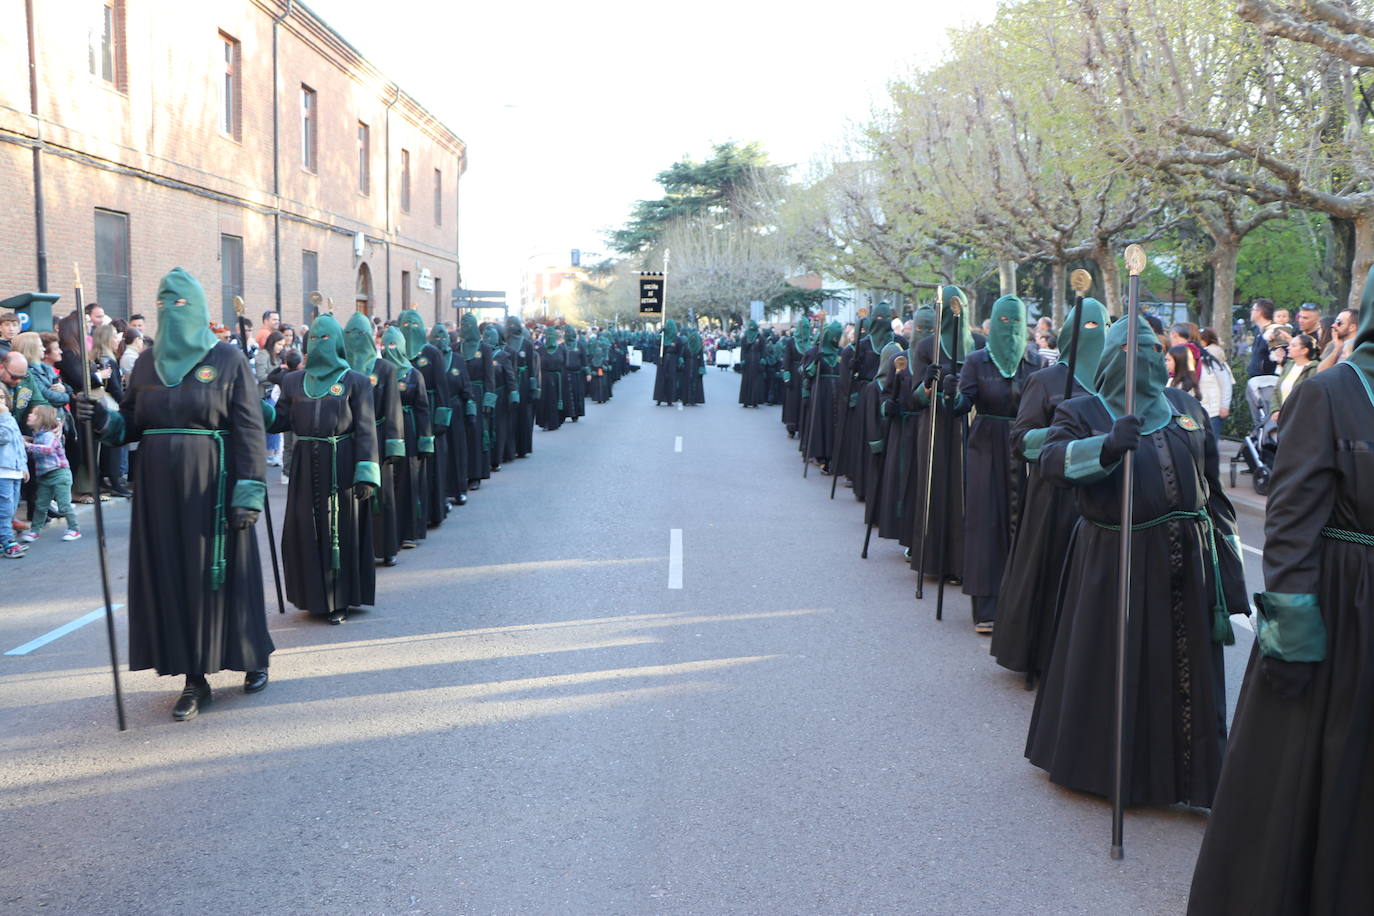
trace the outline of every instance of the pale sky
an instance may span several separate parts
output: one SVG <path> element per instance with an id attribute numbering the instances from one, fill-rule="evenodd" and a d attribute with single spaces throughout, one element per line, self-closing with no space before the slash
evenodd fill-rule
<path id="1" fill-rule="evenodd" d="M 460 185 L 460 256 L 467 289 L 506 289 L 511 307 L 517 307 L 521 269 L 527 264 L 565 263 L 570 249 L 606 253 L 605 231 L 623 224 L 635 200 L 662 196 L 652 177 L 685 155 L 703 160 L 714 143 L 759 141 L 775 163 L 803 166 L 842 140 L 848 127 L 883 102 L 885 82 L 940 59 L 948 27 L 990 19 L 997 0 L 945 0 L 766 3 L 749 0 L 712 0 L 675 4 L 622 0 L 598 3 L 442 2 L 430 0 L 306 0 L 308 6 L 468 143 L 469 168 Z"/>

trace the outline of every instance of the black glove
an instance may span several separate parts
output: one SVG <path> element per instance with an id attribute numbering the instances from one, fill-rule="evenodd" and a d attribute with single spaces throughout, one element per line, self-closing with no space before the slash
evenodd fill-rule
<path id="1" fill-rule="evenodd" d="M 1319 662 L 1290 662 L 1265 656 L 1260 661 L 1260 673 L 1267 684 L 1281 697 L 1288 699 L 1296 699 L 1308 688 Z"/>
<path id="2" fill-rule="evenodd" d="M 960 380 L 958 375 L 951 373 L 943 377 L 942 384 L 942 389 L 946 398 L 952 400 L 958 395 Z"/>
<path id="3" fill-rule="evenodd" d="M 231 507 L 230 512 L 230 521 L 231 527 L 235 530 L 245 530 L 250 528 L 257 522 L 260 512 L 257 510 L 241 507 Z"/>
<path id="4" fill-rule="evenodd" d="M 73 410 L 77 420 L 81 422 L 91 421 L 93 432 L 98 434 L 103 431 L 108 418 L 106 409 L 100 401 L 89 395 L 81 394 L 76 396 L 72 402 Z"/>
<path id="5" fill-rule="evenodd" d="M 359 501 L 365 501 L 371 498 L 374 493 L 376 488 L 372 483 L 365 481 L 359 481 L 353 485 L 353 496 Z"/>
<path id="6" fill-rule="evenodd" d="M 934 381 L 940 372 L 940 367 L 934 363 L 925 368 L 919 387 L 927 387 Z"/>
<path id="7" fill-rule="evenodd" d="M 1134 451 L 1140 445 L 1140 431 L 1141 421 L 1139 417 L 1134 415 L 1126 415 L 1116 420 L 1103 445 L 1100 454 L 1100 462 L 1103 467 L 1108 467 L 1114 464 L 1128 451 Z"/>

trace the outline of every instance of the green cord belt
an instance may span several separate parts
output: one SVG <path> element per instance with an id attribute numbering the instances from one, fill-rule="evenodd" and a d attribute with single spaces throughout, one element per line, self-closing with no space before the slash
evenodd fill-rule
<path id="1" fill-rule="evenodd" d="M 1234 644 L 1234 635 L 1225 605 L 1225 596 L 1218 550 L 1216 543 L 1214 525 L 1209 513 L 1204 510 L 1174 510 L 1156 518 L 1130 526 L 1132 532 L 1143 531 L 1177 521 L 1194 521 L 1202 524 L 1205 528 L 1214 580 L 1215 602 L 1213 609 L 1213 641 L 1229 645 Z M 1121 526 L 1099 522 L 1089 518 L 1084 520 L 1104 530 L 1118 532 L 1122 530 Z"/>
<path id="2" fill-rule="evenodd" d="M 1014 422 L 1015 418 L 1011 417 L 996 415 L 988 413 L 978 412 L 975 418 L 980 418 L 1010 422 Z"/>
<path id="3" fill-rule="evenodd" d="M 1361 532 L 1353 531 L 1331 527 L 1323 527 L 1320 532 L 1321 536 L 1328 539 L 1342 541 L 1369 547 L 1374 547 L 1374 535 Z"/>
<path id="4" fill-rule="evenodd" d="M 339 490 L 337 456 L 338 443 L 351 438 L 351 432 L 342 435 L 329 437 L 316 437 L 297 435 L 298 442 L 318 442 L 330 444 L 331 450 L 331 484 L 328 507 L 331 544 L 331 571 L 340 569 L 339 502 Z"/>
<path id="5" fill-rule="evenodd" d="M 143 430 L 143 435 L 182 435 L 205 436 L 213 438 L 216 444 L 219 464 L 215 510 L 213 526 L 212 559 L 210 574 L 211 591 L 218 590 L 224 582 L 226 571 L 225 542 L 228 528 L 225 508 L 227 480 L 227 469 L 225 459 L 224 436 L 228 434 L 229 430 L 219 430 L 176 428 L 156 428 Z"/>

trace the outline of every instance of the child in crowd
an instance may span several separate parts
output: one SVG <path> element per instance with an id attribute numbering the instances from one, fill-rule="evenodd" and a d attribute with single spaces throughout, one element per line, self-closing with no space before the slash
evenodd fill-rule
<path id="1" fill-rule="evenodd" d="M 15 512 L 18 507 L 22 483 L 28 479 L 27 459 L 24 452 L 24 443 L 18 424 L 11 410 L 8 392 L 4 385 L 0 385 L 0 557 L 16 559 L 23 557 L 24 547 L 15 540 L 12 524 Z"/>
<path id="2" fill-rule="evenodd" d="M 65 517 L 68 526 L 63 541 L 73 541 L 81 537 L 76 514 L 71 503 L 72 477 L 63 442 L 63 424 L 56 410 L 52 406 L 42 405 L 32 408 L 28 420 L 34 434 L 26 449 L 33 458 L 37 478 L 35 499 L 36 513 L 30 529 L 20 538 L 27 543 L 37 540 L 48 519 L 49 505 L 55 502 L 59 513 Z"/>

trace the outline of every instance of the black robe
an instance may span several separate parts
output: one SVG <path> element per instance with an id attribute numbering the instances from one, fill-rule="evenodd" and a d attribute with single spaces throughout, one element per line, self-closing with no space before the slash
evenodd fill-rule
<path id="1" fill-rule="evenodd" d="M 458 351 L 451 350 L 440 354 L 442 370 L 447 377 L 449 400 L 443 405 L 450 408 L 450 424 L 444 440 L 447 462 L 443 470 L 446 498 L 456 500 L 467 492 L 469 477 L 469 425 L 475 414 L 476 409 L 469 385 L 467 362 Z"/>
<path id="2" fill-rule="evenodd" d="M 770 405 L 781 405 L 784 401 L 784 384 L 782 380 L 782 361 L 776 351 L 776 344 L 772 342 L 765 344 L 765 353 L 764 366 L 767 383 L 767 391 L 766 402 Z"/>
<path id="3" fill-rule="evenodd" d="M 381 484 L 371 501 L 370 508 L 373 515 L 373 541 L 374 555 L 378 560 L 397 556 L 401 539 L 397 515 L 396 480 L 398 468 L 406 474 L 405 435 L 405 418 L 400 397 L 396 368 L 392 363 L 379 358 L 374 363 L 369 375 L 373 391 L 374 420 L 377 431 L 379 450 L 382 457 Z"/>
<path id="4" fill-rule="evenodd" d="M 687 406 L 704 405 L 704 374 L 705 366 L 703 350 L 692 351 L 691 347 L 684 344 L 682 351 L 682 367 L 679 377 L 680 401 Z"/>
<path id="5" fill-rule="evenodd" d="M 1079 518 L 1074 490 L 1045 481 L 1039 469 L 1040 438 L 1052 423 L 1055 409 L 1062 402 L 1069 369 L 1063 362 L 1033 373 L 1027 381 L 1011 431 L 1014 455 L 1026 462 L 1025 493 L 1019 520 L 1004 570 L 997 610 L 997 621 L 990 649 L 998 664 L 1015 672 L 1029 672 L 1038 677 L 1046 669 L 1053 646 L 1058 591 L 1070 536 Z M 1075 381 L 1072 396 L 1082 396 L 1088 392 Z"/>
<path id="6" fill-rule="evenodd" d="M 904 545 L 908 542 L 912 526 L 910 520 L 912 513 L 921 511 L 920 495 L 923 484 L 915 479 L 917 453 L 921 444 L 917 438 L 918 414 L 901 406 L 909 402 L 912 379 L 909 370 L 894 372 L 892 383 L 885 390 L 879 407 L 888 423 L 881 478 L 881 500 L 878 507 L 877 526 L 879 537 L 897 540 Z"/>
<path id="7" fill-rule="evenodd" d="M 678 356 L 681 341 L 677 338 L 663 341 L 663 351 L 660 359 L 657 352 L 652 353 L 657 364 L 653 396 L 656 405 L 667 404 L 671 405 L 681 398 L 678 389 L 679 361 Z"/>
<path id="8" fill-rule="evenodd" d="M 1214 609 L 1218 598 L 1206 523 L 1186 518 L 1135 531 L 1133 537 L 1126 715 L 1126 804 L 1211 806 L 1221 767 L 1226 727 L 1222 645 L 1214 640 Z M 1122 465 L 1103 471 L 1092 447 L 1114 422 L 1102 401 L 1095 396 L 1070 399 L 1059 406 L 1041 454 L 1041 473 L 1054 484 L 1075 485 L 1081 515 L 1070 542 L 1053 653 L 1037 696 L 1025 755 L 1058 785 L 1107 797 L 1113 784 L 1117 567 L 1121 533 L 1106 527 L 1120 524 Z M 1227 609 L 1244 614 L 1248 606 L 1233 509 L 1219 480 L 1217 446 L 1201 404 L 1180 390 L 1164 390 L 1176 415 L 1163 429 L 1142 437 L 1134 458 L 1134 525 L 1150 524 L 1174 511 L 1207 512 L 1215 529 L 1222 598 Z"/>
<path id="9" fill-rule="evenodd" d="M 741 374 L 739 396 L 739 403 L 746 407 L 758 407 L 763 403 L 767 393 L 767 382 L 763 360 L 763 342 L 758 339 L 752 342 L 741 340 L 739 345 L 738 362 Z"/>
<path id="10" fill-rule="evenodd" d="M 468 415 L 466 424 L 467 474 L 469 485 L 490 478 L 495 444 L 495 413 L 499 398 L 497 394 L 497 367 L 492 349 L 489 344 L 479 341 L 471 355 L 467 355 L 466 346 L 459 342 L 465 363 L 469 400 L 475 404 L 476 413 Z"/>
<path id="11" fill-rule="evenodd" d="M 609 355 L 600 366 L 594 365 L 588 366 L 591 374 L 588 384 L 588 396 L 594 403 L 603 404 L 611 398 L 611 388 L 614 376 L 614 370 L 612 366 L 612 359 Z"/>
<path id="12" fill-rule="evenodd" d="M 564 362 L 565 355 L 562 346 L 552 351 L 546 348 L 542 349 L 539 354 L 539 363 L 541 370 L 541 379 L 540 384 L 541 396 L 538 405 L 536 418 L 539 426 L 547 432 L 560 428 L 564 421 L 568 395 Z"/>
<path id="13" fill-rule="evenodd" d="M 1013 456 L 1011 430 L 1026 381 L 1039 367 L 1038 356 L 1028 348 L 1010 379 L 1003 377 L 986 348 L 970 354 L 960 374 L 960 392 L 965 406 L 975 412 L 968 434 L 966 457 L 965 535 L 962 591 L 972 598 L 973 618 L 979 622 L 994 620 L 1003 571 L 1020 514 L 1020 502 L 1024 488 L 1023 464 Z"/>
<path id="14" fill-rule="evenodd" d="M 833 366 L 822 356 L 817 348 L 812 348 L 806 370 L 808 374 L 808 395 L 806 402 L 808 420 L 802 443 L 805 457 L 816 460 L 829 470 L 834 457 L 835 431 L 833 420 L 839 375 L 838 358 Z"/>
<path id="15" fill-rule="evenodd" d="M 862 408 L 859 402 L 865 390 L 876 376 L 881 356 L 875 351 L 871 338 L 865 335 L 857 344 L 842 351 L 840 370 L 840 387 L 848 393 L 839 405 L 841 415 L 837 422 L 838 445 L 840 457 L 840 471 L 851 481 L 856 498 L 862 500 L 867 489 L 867 474 L 877 466 L 872 459 L 872 454 L 865 440 L 865 416 L 871 421 L 877 409 L 877 397 L 871 398 L 867 408 Z"/>
<path id="16" fill-rule="evenodd" d="M 799 431 L 801 424 L 801 406 L 802 364 L 803 356 L 794 337 L 787 337 L 784 342 L 784 356 L 780 369 L 785 373 L 782 418 L 782 423 L 786 426 L 789 436 L 793 436 Z"/>
<path id="17" fill-rule="evenodd" d="M 422 464 L 422 484 L 425 494 L 426 523 L 428 527 L 437 527 L 447 517 L 449 488 L 448 477 L 451 465 L 449 428 L 455 420 L 461 423 L 461 414 L 454 418 L 451 405 L 453 398 L 451 394 L 445 356 L 433 344 L 426 344 L 419 355 L 411 360 L 413 367 L 419 371 L 424 381 L 429 404 L 434 440 L 434 457 Z"/>
<path id="18" fill-rule="evenodd" d="M 434 459 L 434 436 L 428 396 L 422 375 L 413 367 L 397 373 L 397 387 L 403 415 L 407 459 L 395 470 L 397 533 L 400 541 L 415 543 L 426 538 L 428 513 L 425 465 Z"/>
<path id="19" fill-rule="evenodd" d="M 513 419 L 519 408 L 511 403 L 510 394 L 517 390 L 518 383 L 510 352 L 503 347 L 493 349 L 492 360 L 494 365 L 496 402 L 491 419 L 492 438 L 491 459 L 491 470 L 498 470 L 506 462 L 514 459 L 513 440 Z"/>
<path id="20" fill-rule="evenodd" d="M 176 386 L 166 387 L 158 376 L 151 351 L 141 354 L 130 374 L 118 414 L 109 418 L 101 438 L 112 447 L 140 442 L 134 476 L 127 591 L 130 670 L 154 669 L 162 675 L 209 674 L 224 669 L 243 671 L 266 669 L 274 647 L 267 630 L 262 575 L 255 531 L 230 527 L 229 510 L 237 484 L 265 486 L 265 435 L 257 383 L 241 350 L 220 342 Z M 214 588 L 211 579 L 217 530 L 223 534 L 224 581 Z M 154 430 L 224 430 L 220 438 L 200 433 L 154 433 Z"/>
<path id="21" fill-rule="evenodd" d="M 943 574 L 960 579 L 963 570 L 965 494 L 964 446 L 967 423 L 965 415 L 946 406 L 943 394 L 936 396 L 938 417 L 933 450 L 928 446 L 933 412 L 925 402 L 924 389 L 919 384 L 927 367 L 933 364 L 940 337 L 934 334 L 916 343 L 912 350 L 910 372 L 915 383 L 902 409 L 920 412 L 917 436 L 920 446 L 916 479 L 920 482 L 911 516 L 912 527 L 909 541 L 912 570 L 924 569 L 927 576 L 938 576 L 941 556 L 943 552 Z M 926 497 L 927 463 L 933 459 L 934 468 L 930 476 L 930 526 L 934 536 L 926 538 L 922 526 Z M 939 347 L 940 363 L 945 373 L 958 373 L 969 354 L 960 352 L 961 363 L 956 366 L 951 355 Z M 985 337 L 973 333 L 975 351 L 985 346 Z"/>
<path id="22" fill-rule="evenodd" d="M 538 352 L 533 342 L 524 334 L 517 339 L 508 340 L 506 348 L 511 357 L 516 379 L 516 389 L 519 394 L 519 403 L 512 406 L 510 413 L 512 421 L 509 440 L 510 446 L 506 460 L 528 457 L 533 451 L 533 428 L 535 424 L 542 376 Z"/>
<path id="23" fill-rule="evenodd" d="M 1374 548 L 1321 535 L 1324 527 L 1374 536 L 1374 404 L 1353 367 L 1336 367 L 1305 380 L 1283 406 L 1273 488 L 1269 495 L 1263 556 L 1266 588 L 1273 593 L 1317 594 L 1327 642 L 1325 660 L 1315 664 L 1309 686 L 1294 699 L 1279 696 L 1260 672 L 1257 643 L 1242 686 L 1221 780 L 1193 877 L 1189 914 L 1227 916 L 1336 916 L 1374 911 L 1374 718 Z"/>
<path id="24" fill-rule="evenodd" d="M 857 414 L 862 451 L 858 459 L 864 466 L 861 476 L 863 484 L 855 487 L 855 497 L 865 503 L 864 523 L 876 525 L 882 503 L 892 497 L 890 492 L 880 492 L 891 423 L 883 408 L 886 392 L 876 379 L 867 383 L 861 392 Z"/>
<path id="25" fill-rule="evenodd" d="M 375 570 L 370 507 L 355 500 L 352 489 L 361 463 L 378 463 L 378 448 L 370 378 L 349 369 L 329 392 L 321 398 L 310 397 L 304 391 L 305 369 L 284 376 L 271 432 L 294 431 L 297 441 L 292 453 L 289 488 L 282 541 L 282 551 L 286 596 L 295 606 L 319 616 L 375 602 Z M 334 442 L 316 440 L 334 438 Z"/>
<path id="26" fill-rule="evenodd" d="M 567 395 L 564 408 L 564 419 L 574 422 L 585 415 L 588 364 L 586 351 L 579 346 L 570 346 L 565 343 L 563 348 Z"/>

